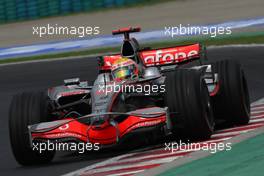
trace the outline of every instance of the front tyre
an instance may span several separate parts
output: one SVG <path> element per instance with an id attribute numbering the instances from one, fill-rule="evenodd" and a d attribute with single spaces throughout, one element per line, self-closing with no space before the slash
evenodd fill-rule
<path id="1" fill-rule="evenodd" d="M 239 63 L 233 60 L 223 60 L 217 62 L 213 64 L 213 70 L 218 74 L 219 82 L 219 90 L 216 95 L 212 97 L 212 101 L 216 119 L 224 120 L 226 125 L 228 126 L 243 125 L 248 124 L 250 117 L 250 104 L 249 93 L 247 83 L 244 72 L 241 67 Z"/>
<path id="2" fill-rule="evenodd" d="M 165 105 L 169 110 L 173 128 L 173 132 L 174 136 L 178 136 L 193 140 L 204 139 L 208 139 L 212 134 L 214 130 L 214 120 L 211 105 L 209 93 L 205 82 L 203 78 L 203 74 L 201 70 L 185 69 L 178 69 L 176 70 L 165 74 L 166 78 L 165 82 L 166 90 L 164 99 Z M 172 113 L 176 112 L 176 114 Z"/>
<path id="3" fill-rule="evenodd" d="M 9 128 L 10 140 L 13 153 L 16 160 L 19 164 L 24 165 L 34 165 L 47 163 L 51 161 L 55 155 L 55 151 L 45 151 L 41 153 L 37 151 L 33 151 L 30 145 L 29 135 L 28 130 L 28 125 L 30 125 L 42 122 L 48 121 L 49 109 L 49 100 L 46 94 L 42 92 L 33 93 L 31 92 L 24 93 L 18 94 L 14 96 L 10 106 L 9 113 Z"/>

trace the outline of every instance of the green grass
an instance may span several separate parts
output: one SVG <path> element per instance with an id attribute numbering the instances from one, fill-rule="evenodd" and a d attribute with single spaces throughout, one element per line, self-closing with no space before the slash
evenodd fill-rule
<path id="1" fill-rule="evenodd" d="M 248 33 L 250 34 L 242 35 L 243 36 L 239 35 L 228 36 L 220 38 L 207 38 L 202 36 L 200 37 L 191 37 L 187 38 L 185 37 L 179 38 L 175 40 L 166 41 L 151 43 L 145 43 L 141 45 L 141 47 L 145 47 L 149 46 L 153 48 L 164 47 L 168 47 L 178 45 L 193 43 L 199 42 L 204 45 L 206 46 L 213 45 L 218 45 L 237 44 L 264 43 L 264 35 L 261 33 L 253 33 L 255 34 Z M 23 57 L 1 60 L 0 59 L 0 64 L 7 63 L 22 61 L 40 60 L 47 59 L 61 58 L 70 57 L 80 56 L 95 55 L 99 55 L 107 53 L 118 52 L 120 51 L 120 46 L 115 46 L 117 47 L 112 47 L 98 48 L 86 50 L 61 53 L 52 54 L 40 55 L 27 57 Z"/>
<path id="2" fill-rule="evenodd" d="M 264 169 L 263 167 L 264 163 L 264 134 L 262 133 L 255 137 L 246 140 L 234 145 L 232 143 L 232 149 L 228 151 L 222 151 L 204 158 L 199 159 L 175 168 L 170 169 L 158 175 L 161 176 L 249 176 L 247 175 L 262 176 Z"/>

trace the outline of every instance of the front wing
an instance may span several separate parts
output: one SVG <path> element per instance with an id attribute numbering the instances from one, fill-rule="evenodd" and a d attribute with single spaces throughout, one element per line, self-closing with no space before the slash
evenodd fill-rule
<path id="1" fill-rule="evenodd" d="M 76 119 L 70 118 L 48 122 L 41 123 L 28 126 L 30 139 L 31 143 L 36 140 L 43 140 L 41 141 L 50 140 L 58 141 L 60 140 L 67 141 L 65 142 L 74 140 L 79 142 L 92 143 L 98 143 L 104 145 L 116 144 L 120 139 L 134 130 L 140 128 L 155 126 L 162 124 L 167 129 L 164 131 L 170 131 L 171 125 L 168 113 L 167 108 L 151 107 L 153 108 L 146 108 L 133 111 L 126 113 L 108 112 L 110 113 L 93 114 L 87 115 Z M 90 118 L 99 117 L 104 117 L 104 122 L 100 125 L 96 125 L 92 122 L 88 123 L 85 123 L 85 120 Z M 126 115 L 127 117 L 122 122 L 118 123 L 114 120 L 117 115 Z"/>

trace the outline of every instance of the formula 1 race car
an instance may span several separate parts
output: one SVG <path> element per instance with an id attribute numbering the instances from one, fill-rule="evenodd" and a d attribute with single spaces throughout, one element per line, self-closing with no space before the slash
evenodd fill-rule
<path id="1" fill-rule="evenodd" d="M 202 140 L 210 138 L 214 131 L 216 125 L 223 124 L 230 126 L 243 125 L 249 123 L 250 108 L 248 88 L 244 73 L 239 63 L 232 60 L 225 60 L 214 62 L 207 61 L 205 48 L 198 43 L 173 47 L 153 49 L 149 48 L 141 48 L 135 38 L 131 38 L 129 34 L 133 32 L 139 32 L 140 28 L 129 27 L 113 31 L 113 35 L 125 34 L 120 53 L 98 57 L 99 73 L 93 85 L 89 85 L 87 81 L 81 81 L 77 78 L 64 80 L 64 85 L 50 88 L 45 92 L 26 92 L 15 95 L 10 106 L 9 123 L 11 145 L 16 160 L 23 165 L 30 165 L 46 163 L 52 160 L 56 149 L 40 153 L 32 149 L 32 144 L 39 142 L 69 142 L 98 144 L 102 147 L 117 145 L 141 139 L 157 139 L 161 137 L 170 136 L 192 140 Z M 114 80 L 113 65 L 119 58 L 128 58 L 138 66 L 137 75 L 123 80 Z"/>

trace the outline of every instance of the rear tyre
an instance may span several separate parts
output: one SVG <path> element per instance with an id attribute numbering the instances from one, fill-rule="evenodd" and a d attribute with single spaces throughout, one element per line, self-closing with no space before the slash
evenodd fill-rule
<path id="1" fill-rule="evenodd" d="M 33 151 L 30 145 L 29 135 L 28 130 L 28 125 L 34 124 L 42 122 L 48 121 L 49 109 L 49 100 L 46 94 L 41 92 L 36 93 L 24 93 L 18 94 L 14 96 L 10 106 L 9 113 L 9 128 L 10 140 L 13 153 L 15 158 L 19 164 L 24 165 L 34 165 L 47 163 L 51 161 L 55 155 L 55 151 L 45 151 L 41 153 L 35 150 Z"/>
<path id="2" fill-rule="evenodd" d="M 186 69 L 178 69 L 173 72 L 169 72 L 165 74 L 166 78 L 165 83 L 166 89 L 164 101 L 169 110 L 173 128 L 173 132 L 174 136 L 178 136 L 193 140 L 202 139 L 208 139 L 212 134 L 214 130 L 214 121 L 213 114 L 211 106 L 209 93 L 205 82 L 202 76 L 202 71 L 198 70 Z M 178 112 L 175 114 L 172 112 Z"/>
<path id="3" fill-rule="evenodd" d="M 212 97 L 212 104 L 214 109 L 215 117 L 220 120 L 224 120 L 226 126 L 243 125 L 248 124 L 250 117 L 250 102 L 249 95 L 246 78 L 240 64 L 233 60 L 222 60 L 224 61 L 219 61 L 213 64 L 213 68 L 214 72 L 218 73 L 219 83 L 219 91 L 216 95 Z"/>

